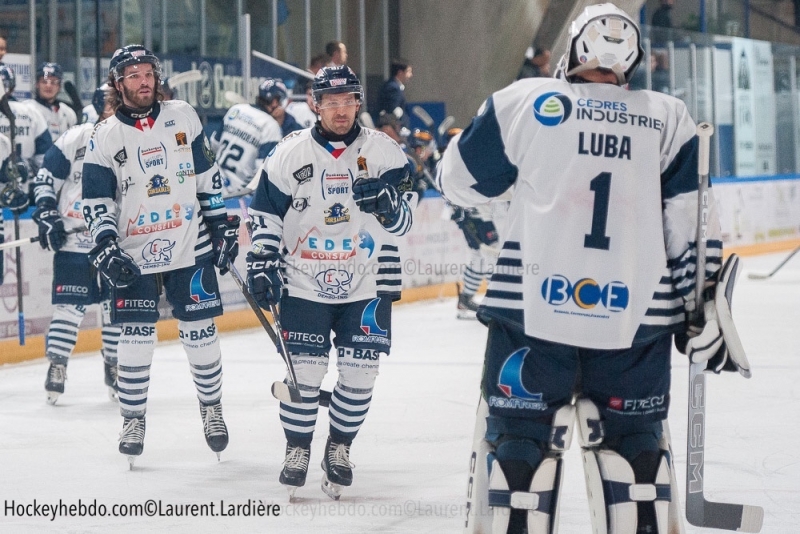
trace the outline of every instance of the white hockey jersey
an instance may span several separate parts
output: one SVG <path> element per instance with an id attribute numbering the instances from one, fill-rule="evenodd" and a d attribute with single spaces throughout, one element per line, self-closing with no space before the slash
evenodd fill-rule
<path id="1" fill-rule="evenodd" d="M 93 124 L 97 122 L 99 116 L 93 105 L 89 103 L 89 105 L 84 106 L 83 110 L 81 123 L 91 123 Z"/>
<path id="2" fill-rule="evenodd" d="M 401 269 L 397 238 L 407 232 L 412 222 L 412 211 L 416 204 L 416 194 L 410 191 L 407 160 L 399 145 L 381 132 L 357 126 L 342 142 L 329 142 L 314 128 L 297 131 L 285 137 L 265 162 L 250 209 L 253 220 L 253 251 L 259 253 L 282 251 L 285 264 L 285 281 L 288 295 L 318 302 L 345 303 L 385 295 L 394 299 L 399 298 L 401 287 Z M 358 177 L 380 177 L 398 188 L 402 197 L 402 215 L 391 227 L 385 228 L 374 215 L 360 211 L 353 198 L 352 184 Z"/>
<path id="3" fill-rule="evenodd" d="M 37 99 L 29 99 L 23 102 L 35 109 L 44 117 L 47 122 L 49 131 L 54 142 L 71 127 L 77 125 L 77 116 L 74 110 L 65 103 L 57 101 L 56 104 L 51 105 Z"/>
<path id="4" fill-rule="evenodd" d="M 493 199 L 510 199 L 511 203 L 501 252 L 480 313 L 522 328 L 527 335 L 569 345 L 599 349 L 621 349 L 682 328 L 686 310 L 693 308 L 697 215 L 697 129 L 682 101 L 651 91 L 629 91 L 611 84 L 572 84 L 556 79 L 535 78 L 519 81 L 490 96 L 468 128 L 453 140 L 443 157 L 438 180 L 444 195 L 456 205 L 475 206 Z M 707 277 L 713 277 L 721 264 L 720 226 L 715 206 L 709 215 Z"/>
<path id="5" fill-rule="evenodd" d="M 15 139 L 16 149 L 18 156 L 31 161 L 38 168 L 41 164 L 45 153 L 52 146 L 53 141 L 48 129 L 46 120 L 38 111 L 28 104 L 16 101 L 10 101 L 9 105 L 15 117 L 15 124 L 16 128 Z M 0 114 L 0 133 L 8 137 L 10 133 L 9 121 L 4 115 Z"/>
<path id="6" fill-rule="evenodd" d="M 54 145 L 45 154 L 44 161 L 34 180 L 34 193 L 37 206 L 42 199 L 52 199 L 56 204 L 66 230 L 86 227 L 82 210 L 82 174 L 86 148 L 94 128 L 94 124 L 82 124 L 71 128 L 55 141 Z M 94 246 L 94 242 L 88 230 L 68 235 L 62 250 L 67 252 L 88 253 Z"/>
<path id="7" fill-rule="evenodd" d="M 317 122 L 317 114 L 311 109 L 306 101 L 292 101 L 286 107 L 286 112 L 292 115 L 299 124 L 304 128 L 309 128 Z"/>
<path id="8" fill-rule="evenodd" d="M 218 145 L 216 151 L 225 189 L 224 197 L 238 196 L 249 192 L 245 187 L 252 179 L 268 154 L 282 138 L 281 127 L 274 118 L 264 111 L 251 104 L 237 104 L 230 108 L 223 119 L 222 131 L 215 141 Z"/>
<path id="9" fill-rule="evenodd" d="M 198 257 L 212 252 L 206 221 L 227 217 L 222 195 L 222 180 L 196 111 L 186 102 L 175 100 L 155 104 L 148 116 L 133 118 L 120 110 L 113 116 L 97 124 L 87 146 L 83 172 L 83 212 L 95 243 L 107 235 L 118 235 L 120 247 L 136 260 L 143 274 L 169 271 L 193 265 Z"/>

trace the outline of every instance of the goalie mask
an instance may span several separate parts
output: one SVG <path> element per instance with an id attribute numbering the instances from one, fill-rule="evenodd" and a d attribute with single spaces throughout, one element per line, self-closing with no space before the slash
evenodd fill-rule
<path id="1" fill-rule="evenodd" d="M 574 75 L 581 72 L 596 69 L 610 71 L 615 74 L 619 85 L 628 84 L 644 54 L 640 41 L 640 33 L 636 24 L 626 13 L 610 3 L 588 6 L 578 18 L 571 23 L 568 42 L 566 67 L 564 74 L 568 81 L 574 81 Z"/>

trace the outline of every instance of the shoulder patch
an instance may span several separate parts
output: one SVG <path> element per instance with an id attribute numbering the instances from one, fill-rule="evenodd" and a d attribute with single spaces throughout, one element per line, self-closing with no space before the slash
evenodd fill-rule
<path id="1" fill-rule="evenodd" d="M 313 164 L 308 164 L 293 172 L 293 176 L 298 183 L 301 184 L 308 182 L 313 176 Z"/>

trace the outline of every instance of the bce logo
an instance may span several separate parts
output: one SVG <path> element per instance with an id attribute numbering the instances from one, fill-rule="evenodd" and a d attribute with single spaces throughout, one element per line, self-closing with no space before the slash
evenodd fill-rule
<path id="1" fill-rule="evenodd" d="M 541 290 L 542 296 L 547 303 L 556 306 L 560 306 L 571 300 L 582 309 L 589 310 L 601 303 L 608 311 L 617 312 L 625 310 L 629 304 L 630 296 L 629 289 L 623 282 L 613 281 L 603 286 L 591 278 L 583 278 L 574 283 L 562 275 L 554 275 L 549 277 L 542 283 Z"/>

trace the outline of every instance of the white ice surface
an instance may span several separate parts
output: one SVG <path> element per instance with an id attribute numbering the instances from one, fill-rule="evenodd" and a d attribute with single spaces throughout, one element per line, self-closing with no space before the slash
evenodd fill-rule
<path id="1" fill-rule="evenodd" d="M 486 332 L 479 323 L 456 320 L 454 298 L 395 307 L 393 352 L 382 364 L 369 416 L 353 446 L 354 482 L 337 504 L 319 490 L 321 453 L 327 433 L 327 412 L 321 408 L 306 486 L 298 490 L 299 502 L 291 505 L 277 480 L 285 447 L 276 402 L 269 394 L 269 384 L 282 376 L 282 363 L 261 330 L 222 334 L 224 377 L 223 407 L 232 440 L 219 463 L 204 442 L 196 397 L 184 354 L 178 342 L 159 344 L 153 364 L 144 452 L 131 472 L 116 445 L 121 422 L 117 406 L 107 399 L 99 354 L 74 357 L 69 366 L 66 392 L 54 407 L 46 404 L 43 384 L 47 365 L 45 359 L 0 368 L 0 532 L 276 532 L 375 533 L 460 532 L 474 419 Z M 770 281 L 747 280 L 747 271 L 768 271 L 784 257 L 785 253 L 744 259 L 745 270 L 735 295 L 734 316 L 754 371 L 752 380 L 728 373 L 708 378 L 705 498 L 765 507 L 764 533 L 800 533 L 800 313 L 800 259 L 795 258 Z M 236 504 L 261 501 L 282 505 L 280 517 L 63 517 L 13 517 L 10 505 L 98 503 L 110 510 L 114 504 L 143 504 L 149 499 L 161 501 L 162 511 L 170 505 Z M 582 470 L 576 442 L 567 455 L 560 519 L 560 534 L 590 532 Z M 671 422 L 679 485 L 683 493 L 685 464 L 687 365 L 683 356 L 674 353 Z M 330 387 L 335 374 L 332 362 L 325 386 Z M 702 532 L 687 525 L 687 533 Z"/>

